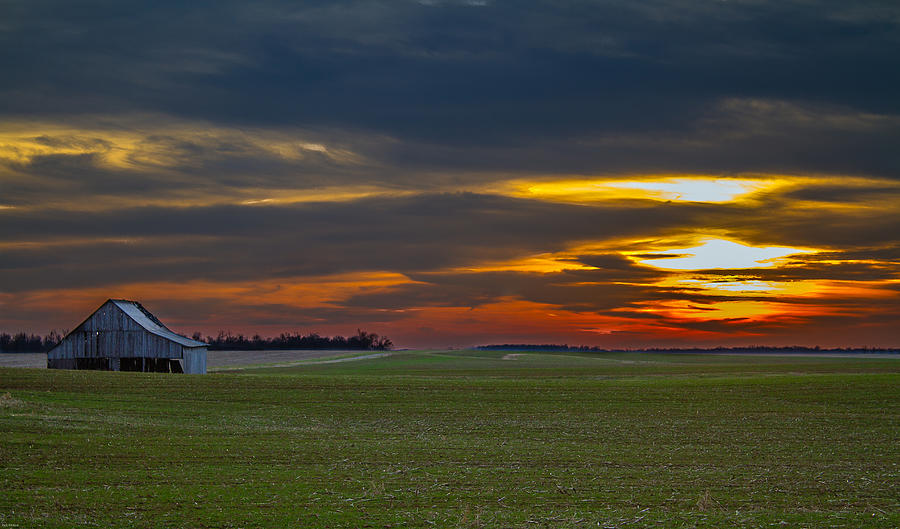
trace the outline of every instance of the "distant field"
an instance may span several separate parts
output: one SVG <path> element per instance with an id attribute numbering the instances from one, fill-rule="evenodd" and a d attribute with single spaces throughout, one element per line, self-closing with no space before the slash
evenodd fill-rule
<path id="1" fill-rule="evenodd" d="M 0 368 L 0 527 L 592 527 L 621 528 L 648 527 L 900 527 L 900 362 L 895 359 L 511 352 L 507 351 L 420 351 L 336 362 L 365 353 L 345 353 L 337 357 L 236 364 L 233 370 L 201 376 Z"/>
<path id="2" fill-rule="evenodd" d="M 213 370 L 221 368 L 239 367 L 250 365 L 279 365 L 305 362 L 318 359 L 335 357 L 333 358 L 368 354 L 370 351 L 308 350 L 284 350 L 242 351 L 225 350 L 208 352 L 208 368 Z M 47 368 L 47 353 L 7 353 L 0 355 L 0 367 L 18 367 Z"/>

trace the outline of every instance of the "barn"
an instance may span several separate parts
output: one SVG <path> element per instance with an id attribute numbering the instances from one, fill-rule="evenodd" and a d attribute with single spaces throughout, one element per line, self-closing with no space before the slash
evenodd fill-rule
<path id="1" fill-rule="evenodd" d="M 208 344 L 179 335 L 169 329 L 138 302 L 118 299 L 109 299 L 82 323 L 72 331 L 56 346 L 47 353 L 47 366 L 52 369 L 83 369 L 201 374 L 206 373 L 207 350 Z"/>

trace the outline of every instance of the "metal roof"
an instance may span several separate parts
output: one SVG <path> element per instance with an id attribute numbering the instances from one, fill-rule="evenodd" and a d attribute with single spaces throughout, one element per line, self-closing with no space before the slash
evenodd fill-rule
<path id="1" fill-rule="evenodd" d="M 133 320 L 146 330 L 151 333 L 177 343 L 186 347 L 207 347 L 207 343 L 194 340 L 178 334 L 170 330 L 148 311 L 138 302 L 127 300 L 120 300 L 110 299 L 109 301 L 113 303 Z"/>

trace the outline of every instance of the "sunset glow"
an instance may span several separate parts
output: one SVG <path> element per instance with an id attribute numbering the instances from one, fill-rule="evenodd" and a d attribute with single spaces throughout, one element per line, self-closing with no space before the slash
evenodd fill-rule
<path id="1" fill-rule="evenodd" d="M 720 203 L 732 201 L 758 191 L 777 185 L 775 182 L 762 180 L 730 179 L 703 177 L 674 177 L 667 178 L 640 180 L 578 180 L 528 184 L 522 184 L 523 188 L 515 191 L 518 195 L 543 199 L 579 203 L 586 203 L 602 201 L 635 199 L 663 201 Z"/>
<path id="2" fill-rule="evenodd" d="M 689 270 L 743 268 L 769 268 L 777 265 L 777 260 L 786 256 L 813 252 L 813 250 L 783 247 L 754 247 L 730 241 L 718 239 L 706 239 L 699 246 L 681 249 L 670 249 L 657 251 L 653 259 L 636 259 L 639 264 L 672 270 Z"/>

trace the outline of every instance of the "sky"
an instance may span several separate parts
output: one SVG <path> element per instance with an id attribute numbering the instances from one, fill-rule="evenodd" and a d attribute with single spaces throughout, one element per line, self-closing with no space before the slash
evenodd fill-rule
<path id="1" fill-rule="evenodd" d="M 276 334 L 285 331 L 351 335 L 358 328 L 388 336 L 400 347 L 441 347 L 496 343 L 568 343 L 614 348 L 768 345 L 900 347 L 900 5 L 894 0 L 838 0 L 380 1 L 136 2 L 12 0 L 0 4 L 0 331 L 44 332 L 73 328 L 108 298 L 137 299 L 177 332 Z"/>

